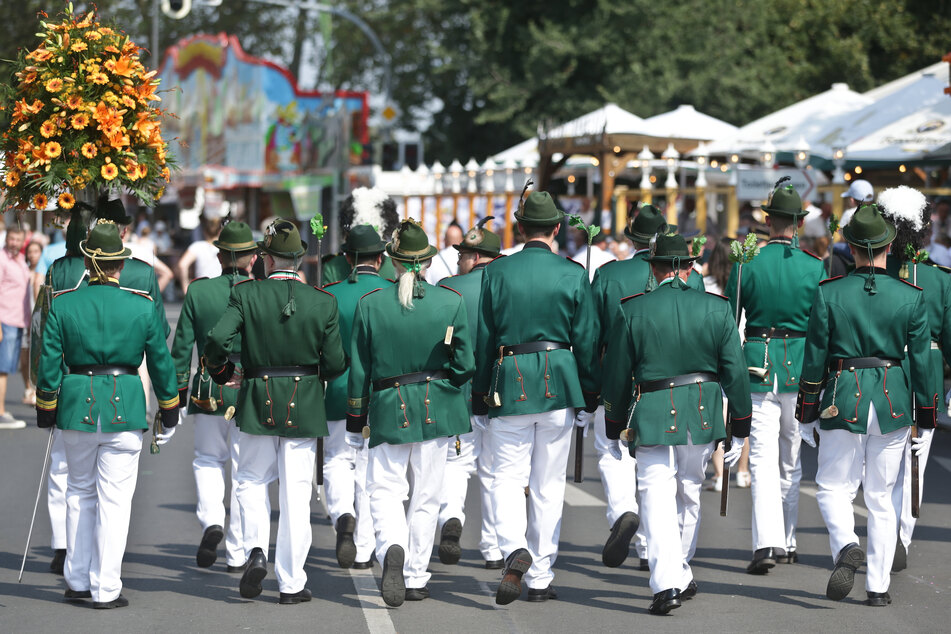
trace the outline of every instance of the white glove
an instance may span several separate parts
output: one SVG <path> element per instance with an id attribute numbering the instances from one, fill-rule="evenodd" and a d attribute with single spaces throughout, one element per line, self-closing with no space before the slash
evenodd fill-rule
<path id="1" fill-rule="evenodd" d="M 582 409 L 577 409 L 574 422 L 575 426 L 579 427 L 583 429 L 583 437 L 587 437 L 589 426 L 593 422 L 595 414 L 591 412 L 587 412 Z"/>
<path id="2" fill-rule="evenodd" d="M 362 450 L 364 446 L 364 440 L 362 434 L 353 432 L 346 432 L 345 437 L 346 443 L 351 447 L 358 450 Z"/>
<path id="3" fill-rule="evenodd" d="M 489 424 L 487 414 L 482 414 L 480 415 L 473 415 L 471 419 L 472 426 L 477 429 L 483 432 L 487 432 Z"/>
<path id="4" fill-rule="evenodd" d="M 930 446 L 934 432 L 934 429 L 920 429 L 919 431 L 920 435 L 916 437 L 912 436 L 911 440 L 912 444 L 912 452 L 916 455 L 920 455 L 924 452 L 927 452 Z"/>
<path id="5" fill-rule="evenodd" d="M 155 434 L 156 445 L 161 446 L 167 443 L 174 435 L 177 427 L 168 428 L 162 427 L 164 433 L 159 434 Z"/>
<path id="6" fill-rule="evenodd" d="M 621 445 L 622 441 L 618 440 L 616 441 L 609 441 L 608 449 L 612 457 L 619 461 L 623 459 L 623 451 Z"/>
<path id="7" fill-rule="evenodd" d="M 742 451 L 745 444 L 745 438 L 739 438 L 734 436 L 732 439 L 732 444 L 730 450 L 724 453 L 723 458 L 724 464 L 731 468 L 738 462 L 742 454 Z"/>
<path id="8" fill-rule="evenodd" d="M 811 447 L 816 448 L 816 442 L 814 436 L 814 432 L 817 430 L 818 424 L 817 422 L 813 422 L 809 423 L 800 423 L 800 434 L 803 442 Z"/>

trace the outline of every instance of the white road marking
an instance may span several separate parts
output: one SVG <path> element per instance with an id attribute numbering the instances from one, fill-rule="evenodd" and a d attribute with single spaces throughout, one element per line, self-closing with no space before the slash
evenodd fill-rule
<path id="1" fill-rule="evenodd" d="M 815 486 L 807 485 L 800 485 L 800 492 L 816 499 L 816 497 L 818 490 Z M 868 510 L 853 503 L 853 510 L 855 514 L 868 519 Z"/>
<path id="2" fill-rule="evenodd" d="M 570 506 L 575 507 L 601 507 L 606 506 L 606 502 L 588 493 L 578 486 L 570 482 L 566 483 L 565 498 L 565 503 Z"/>

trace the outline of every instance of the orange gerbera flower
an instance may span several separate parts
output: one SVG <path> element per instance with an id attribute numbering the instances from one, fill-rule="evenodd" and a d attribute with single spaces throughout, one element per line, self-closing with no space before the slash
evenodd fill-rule
<path id="1" fill-rule="evenodd" d="M 41 135 L 45 138 L 49 138 L 56 134 L 58 130 L 56 125 L 53 121 L 47 120 L 41 124 L 40 129 Z"/>
<path id="2" fill-rule="evenodd" d="M 27 154 L 19 153 L 14 157 L 14 165 L 17 169 L 22 170 L 28 169 L 29 163 L 29 157 Z"/>
<path id="3" fill-rule="evenodd" d="M 99 32 L 94 30 L 91 30 L 84 34 L 84 37 L 92 41 L 96 41 L 100 40 L 102 36 Z"/>
<path id="4" fill-rule="evenodd" d="M 81 148 L 81 152 L 84 157 L 91 159 L 95 157 L 98 152 L 96 147 L 92 142 L 88 142 L 83 144 Z"/>
<path id="5" fill-rule="evenodd" d="M 45 150 L 44 150 L 46 157 L 51 159 L 60 156 L 62 149 L 60 143 L 53 141 L 51 141 L 45 144 Z"/>
<path id="6" fill-rule="evenodd" d="M 34 60 L 38 62 L 43 62 L 48 60 L 52 57 L 52 53 L 44 48 L 39 48 L 26 55 L 26 58 Z"/>
<path id="7" fill-rule="evenodd" d="M 122 95 L 121 100 L 122 104 L 128 108 L 133 109 L 136 107 L 136 103 L 134 99 L 133 99 L 127 95 Z"/>
<path id="8" fill-rule="evenodd" d="M 37 77 L 37 73 L 34 71 L 29 71 L 23 76 L 22 81 L 25 84 L 29 84 L 35 81 Z"/>
<path id="9" fill-rule="evenodd" d="M 40 193 L 33 197 L 33 204 L 35 209 L 40 210 L 45 210 L 47 206 L 48 202 L 48 197 L 44 194 Z"/>
<path id="10" fill-rule="evenodd" d="M 7 187 L 16 187 L 20 180 L 19 172 L 13 171 L 9 171 L 6 176 L 5 180 Z"/>
<path id="11" fill-rule="evenodd" d="M 94 83 L 98 85 L 103 85 L 109 82 L 109 78 L 106 74 L 101 72 L 98 72 L 91 75 L 89 79 Z"/>
<path id="12" fill-rule="evenodd" d="M 115 46 L 110 44 L 110 45 L 104 47 L 104 51 L 116 54 L 120 53 L 119 49 Z"/>
<path id="13" fill-rule="evenodd" d="M 67 98 L 66 103 L 67 107 L 74 110 L 78 109 L 82 106 L 83 102 L 81 95 L 72 95 Z"/>
<path id="14" fill-rule="evenodd" d="M 163 167 L 161 171 L 161 173 L 163 177 L 167 182 L 170 181 L 170 169 L 167 167 Z"/>
<path id="15" fill-rule="evenodd" d="M 118 175 L 118 168 L 113 163 L 107 163 L 102 166 L 100 171 L 103 178 L 109 181 L 115 179 Z"/>
<path id="16" fill-rule="evenodd" d="M 85 50 L 89 47 L 85 42 L 77 41 L 71 45 L 70 50 L 73 52 L 80 52 Z"/>
<path id="17" fill-rule="evenodd" d="M 72 117 L 71 121 L 71 125 L 73 129 L 80 130 L 84 129 L 88 125 L 90 120 L 88 115 L 85 113 L 78 113 Z"/>
<path id="18" fill-rule="evenodd" d="M 35 98 L 32 104 L 27 104 L 24 100 L 24 110 L 29 113 L 32 114 L 38 113 L 43 107 L 44 103 Z"/>
<path id="19" fill-rule="evenodd" d="M 75 204 L 75 199 L 69 192 L 65 192 L 60 194 L 58 198 L 58 205 L 62 208 L 68 210 L 72 208 Z"/>
<path id="20" fill-rule="evenodd" d="M 46 89 L 50 92 L 55 93 L 62 89 L 63 85 L 63 80 L 57 77 L 51 79 L 47 81 L 45 85 Z"/>

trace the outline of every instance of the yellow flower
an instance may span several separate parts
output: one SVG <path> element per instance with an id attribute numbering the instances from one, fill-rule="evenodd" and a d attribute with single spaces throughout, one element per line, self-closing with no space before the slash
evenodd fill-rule
<path id="1" fill-rule="evenodd" d="M 61 152 L 61 146 L 58 142 L 52 141 L 45 144 L 45 149 L 44 151 L 46 156 L 51 159 L 60 156 Z"/>
<path id="2" fill-rule="evenodd" d="M 142 164 L 138 164 L 137 168 L 137 172 L 138 178 L 145 178 L 148 173 L 148 169 L 146 165 Z"/>
<path id="3" fill-rule="evenodd" d="M 77 95 L 72 95 L 67 98 L 66 102 L 67 106 L 71 109 L 80 109 L 83 104 L 82 96 Z"/>
<path id="4" fill-rule="evenodd" d="M 40 210 L 45 210 L 47 206 L 48 202 L 48 197 L 44 194 L 40 193 L 33 197 L 33 204 L 35 209 Z"/>
<path id="5" fill-rule="evenodd" d="M 115 179 L 118 174 L 118 168 L 113 163 L 108 163 L 103 165 L 101 169 L 101 173 L 102 177 L 108 181 Z"/>
<path id="6" fill-rule="evenodd" d="M 166 182 L 170 181 L 170 171 L 168 167 L 163 167 L 161 171 L 161 173 Z"/>
<path id="7" fill-rule="evenodd" d="M 9 171 L 6 176 L 5 180 L 7 187 L 16 187 L 20 180 L 20 176 L 18 172 L 13 171 Z"/>
<path id="8" fill-rule="evenodd" d="M 35 71 L 31 71 L 26 73 L 23 77 L 22 82 L 25 84 L 29 84 L 35 81 L 37 77 L 37 73 Z"/>
<path id="9" fill-rule="evenodd" d="M 67 210 L 72 209 L 75 203 L 75 199 L 69 192 L 65 192 L 60 194 L 58 198 L 58 205 L 62 208 Z"/>
<path id="10" fill-rule="evenodd" d="M 97 154 L 97 149 L 95 145 L 91 142 L 87 142 L 82 145 L 81 150 L 83 156 L 89 159 L 94 158 Z"/>
<path id="11" fill-rule="evenodd" d="M 56 125 L 53 121 L 47 120 L 41 124 L 40 129 L 41 135 L 45 138 L 49 138 L 57 134 L 58 130 Z"/>
<path id="12" fill-rule="evenodd" d="M 73 52 L 79 52 L 83 51 L 87 49 L 87 44 L 81 41 L 77 41 L 71 45 L 70 50 Z"/>
<path id="13" fill-rule="evenodd" d="M 99 72 L 94 74 L 89 78 L 94 83 L 98 85 L 103 85 L 109 83 L 109 78 L 105 73 Z"/>
<path id="14" fill-rule="evenodd" d="M 62 79 L 55 77 L 46 82 L 45 87 L 50 92 L 55 93 L 62 89 L 63 83 Z"/>
<path id="15" fill-rule="evenodd" d="M 90 30 L 84 34 L 85 38 L 92 41 L 97 41 L 101 39 L 102 35 L 98 31 L 94 30 Z"/>
<path id="16" fill-rule="evenodd" d="M 88 125 L 90 120 L 88 114 L 84 113 L 78 113 L 72 117 L 71 121 L 71 125 L 73 129 L 80 130 L 84 129 Z"/>

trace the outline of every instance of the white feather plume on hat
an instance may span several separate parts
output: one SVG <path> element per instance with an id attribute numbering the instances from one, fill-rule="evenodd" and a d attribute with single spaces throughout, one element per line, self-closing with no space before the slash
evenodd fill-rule
<path id="1" fill-rule="evenodd" d="M 920 231 L 924 224 L 922 214 L 927 204 L 926 197 L 919 191 L 910 187 L 902 185 L 897 187 L 886 189 L 879 194 L 878 203 L 886 217 L 894 222 L 903 221 L 911 226 L 915 232 Z"/>
<path id="2" fill-rule="evenodd" d="M 351 226 L 356 226 L 365 224 L 373 226 L 378 231 L 382 231 L 385 223 L 382 216 L 382 206 L 389 196 L 379 188 L 372 188 L 360 187 L 352 191 L 354 216 Z"/>

